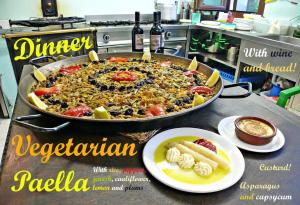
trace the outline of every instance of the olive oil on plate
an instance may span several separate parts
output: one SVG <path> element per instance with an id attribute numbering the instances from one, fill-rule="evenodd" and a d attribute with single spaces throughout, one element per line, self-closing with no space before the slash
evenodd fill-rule
<path id="1" fill-rule="evenodd" d="M 180 168 L 177 166 L 162 166 L 161 169 L 166 175 L 176 180 L 184 183 L 193 184 L 210 184 L 218 181 L 224 178 L 230 171 L 231 170 L 225 170 L 221 168 L 217 167 L 217 169 L 215 169 L 211 175 L 205 177 L 197 175 L 193 170 L 193 168 L 188 169 L 184 169 Z M 170 163 L 166 161 L 166 153 L 168 149 L 167 144 L 171 142 L 188 141 L 194 141 L 200 138 L 196 136 L 179 136 L 181 137 L 176 137 L 165 141 L 160 144 L 157 148 L 154 153 L 154 160 L 156 164 L 161 164 Z M 220 156 L 229 162 L 229 158 L 223 150 L 218 146 L 217 147 L 217 152 L 219 156 Z"/>

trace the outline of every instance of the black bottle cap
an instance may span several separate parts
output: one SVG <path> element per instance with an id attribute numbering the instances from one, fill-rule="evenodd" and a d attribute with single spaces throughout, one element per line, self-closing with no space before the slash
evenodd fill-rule
<path id="1" fill-rule="evenodd" d="M 153 15 L 153 19 L 154 23 L 158 23 L 159 21 L 159 19 L 158 12 L 154 12 Z"/>
<path id="2" fill-rule="evenodd" d="M 161 11 L 157 11 L 158 21 L 161 21 Z"/>
<path id="3" fill-rule="evenodd" d="M 140 12 L 137 12 L 136 10 L 135 15 L 135 20 L 136 22 L 140 22 Z"/>

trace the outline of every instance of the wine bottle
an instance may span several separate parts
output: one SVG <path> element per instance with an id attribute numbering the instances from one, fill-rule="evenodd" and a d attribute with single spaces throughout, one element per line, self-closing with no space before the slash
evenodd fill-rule
<path id="1" fill-rule="evenodd" d="M 161 43 L 159 53 L 164 53 L 164 47 L 165 35 L 165 31 L 161 24 L 161 11 L 156 12 L 158 13 L 159 23 L 159 25 L 161 29 Z"/>
<path id="2" fill-rule="evenodd" d="M 157 50 L 158 53 L 162 53 L 163 51 L 163 49 L 158 49 L 161 48 L 163 45 L 163 37 L 162 39 L 163 30 L 161 26 L 160 25 L 159 13 L 158 12 L 154 12 L 153 17 L 153 25 L 150 31 L 150 50 L 151 52 L 155 52 Z"/>
<path id="3" fill-rule="evenodd" d="M 140 14 L 139 12 L 135 12 L 135 24 L 132 30 L 132 51 L 135 52 L 143 52 L 144 31 L 143 30 L 140 26 Z"/>

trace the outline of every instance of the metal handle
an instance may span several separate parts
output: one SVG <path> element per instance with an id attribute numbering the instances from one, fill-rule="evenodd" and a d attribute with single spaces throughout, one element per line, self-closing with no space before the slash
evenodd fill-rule
<path id="1" fill-rule="evenodd" d="M 175 51 L 172 55 L 176 56 L 180 51 L 181 47 L 176 48 L 166 47 L 158 47 L 155 51 L 156 54 L 160 49 L 168 50 L 172 50 Z"/>
<path id="2" fill-rule="evenodd" d="M 26 128 L 32 129 L 33 131 L 40 132 L 48 132 L 46 133 L 52 132 L 56 132 L 63 129 L 63 128 L 67 127 L 70 123 L 69 121 L 55 127 L 43 127 L 31 124 L 27 122 L 23 122 L 29 120 L 38 119 L 42 117 L 42 115 L 40 114 L 36 114 L 34 115 L 30 115 L 17 117 L 17 118 L 13 120 L 14 122 L 15 123 Z"/>
<path id="3" fill-rule="evenodd" d="M 40 57 L 34 58 L 29 61 L 30 64 L 36 66 L 37 68 L 42 67 L 35 61 L 39 61 L 45 59 L 50 59 L 56 61 L 56 58 L 55 58 L 51 56 L 42 56 Z"/>
<path id="4" fill-rule="evenodd" d="M 223 98 L 244 98 L 250 96 L 252 93 L 252 84 L 249 82 L 241 82 L 243 83 L 239 83 L 227 85 L 224 86 L 224 89 L 234 87 L 240 86 L 241 87 L 247 87 L 247 93 L 239 95 L 221 95 L 218 97 Z"/>

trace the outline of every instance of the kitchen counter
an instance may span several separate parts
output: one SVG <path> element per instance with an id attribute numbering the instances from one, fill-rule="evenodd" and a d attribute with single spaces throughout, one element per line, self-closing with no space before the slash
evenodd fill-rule
<path id="1" fill-rule="evenodd" d="M 266 36 L 271 35 L 273 34 L 268 34 L 255 32 L 251 31 L 228 30 L 227 30 L 217 27 L 208 26 L 202 25 L 190 25 L 189 29 L 202 29 L 206 30 L 220 33 L 238 38 L 246 40 L 253 41 L 259 44 L 265 44 L 273 47 L 280 48 L 296 52 L 300 52 L 300 46 L 298 45 L 282 42 L 277 40 L 273 40 L 268 38 L 263 37 Z"/>
<path id="2" fill-rule="evenodd" d="M 209 194 L 192 194 L 178 191 L 166 186 L 155 179 L 147 172 L 134 174 L 135 177 L 148 177 L 151 182 L 132 182 L 132 185 L 142 186 L 144 190 L 126 191 L 116 191 L 58 192 L 46 193 L 30 192 L 26 189 L 16 193 L 11 192 L 10 187 L 17 184 L 13 180 L 14 174 L 21 170 L 27 170 L 31 172 L 33 177 L 45 179 L 56 176 L 59 171 L 64 170 L 68 171 L 75 170 L 75 178 L 89 178 L 91 182 L 94 177 L 107 177 L 107 173 L 93 173 L 93 167 L 100 166 L 109 168 L 114 167 L 119 169 L 128 168 L 144 168 L 142 161 L 142 153 L 143 145 L 136 144 L 138 154 L 133 157 L 61 157 L 53 156 L 46 164 L 40 163 L 40 157 L 32 157 L 27 154 L 22 157 L 16 156 L 12 140 L 14 135 L 31 135 L 32 143 L 37 142 L 41 144 L 49 142 L 57 144 L 61 142 L 66 143 L 70 136 L 74 138 L 74 144 L 81 143 L 100 143 L 100 136 L 104 136 L 102 130 L 84 132 L 74 128 L 69 128 L 61 132 L 52 134 L 36 133 L 28 129 L 11 124 L 7 140 L 1 173 L 1 181 L 0 204 L 12 204 L 16 205 L 27 204 L 62 204 L 66 205 L 87 204 L 125 204 L 138 205 L 145 204 L 149 205 L 154 204 L 221 204 L 226 205 L 241 204 L 240 196 L 253 193 L 261 195 L 292 195 L 292 201 L 278 201 L 284 204 L 300 204 L 299 190 L 300 176 L 300 152 L 299 146 L 300 142 L 299 134 L 300 126 L 300 118 L 257 95 L 253 94 L 249 97 L 242 99 L 218 99 L 204 109 L 184 117 L 174 123 L 171 127 L 195 127 L 217 132 L 217 126 L 221 119 L 234 115 L 255 115 L 271 121 L 284 133 L 286 140 L 285 146 L 277 152 L 266 154 L 260 154 L 241 150 L 246 164 L 245 172 L 241 180 L 233 186 L 225 190 Z M 18 96 L 15 108 L 13 118 L 34 113 Z M 241 187 L 242 181 L 248 184 L 279 184 L 280 188 L 275 190 L 257 189 L 250 191 Z M 291 171 L 259 171 L 262 164 L 273 166 L 291 164 Z M 118 134 L 108 136 L 108 142 L 125 143 L 133 143 L 133 141 Z M 245 92 L 240 88 L 227 89 L 224 94 Z M 121 177 L 133 174 L 115 173 L 109 173 L 112 178 Z M 30 71 L 29 67 L 23 70 L 22 76 Z M 123 182 L 123 186 L 130 186 L 129 182 Z M 110 182 L 100 182 L 104 185 L 111 185 Z M 118 181 L 113 185 L 121 185 Z"/>

